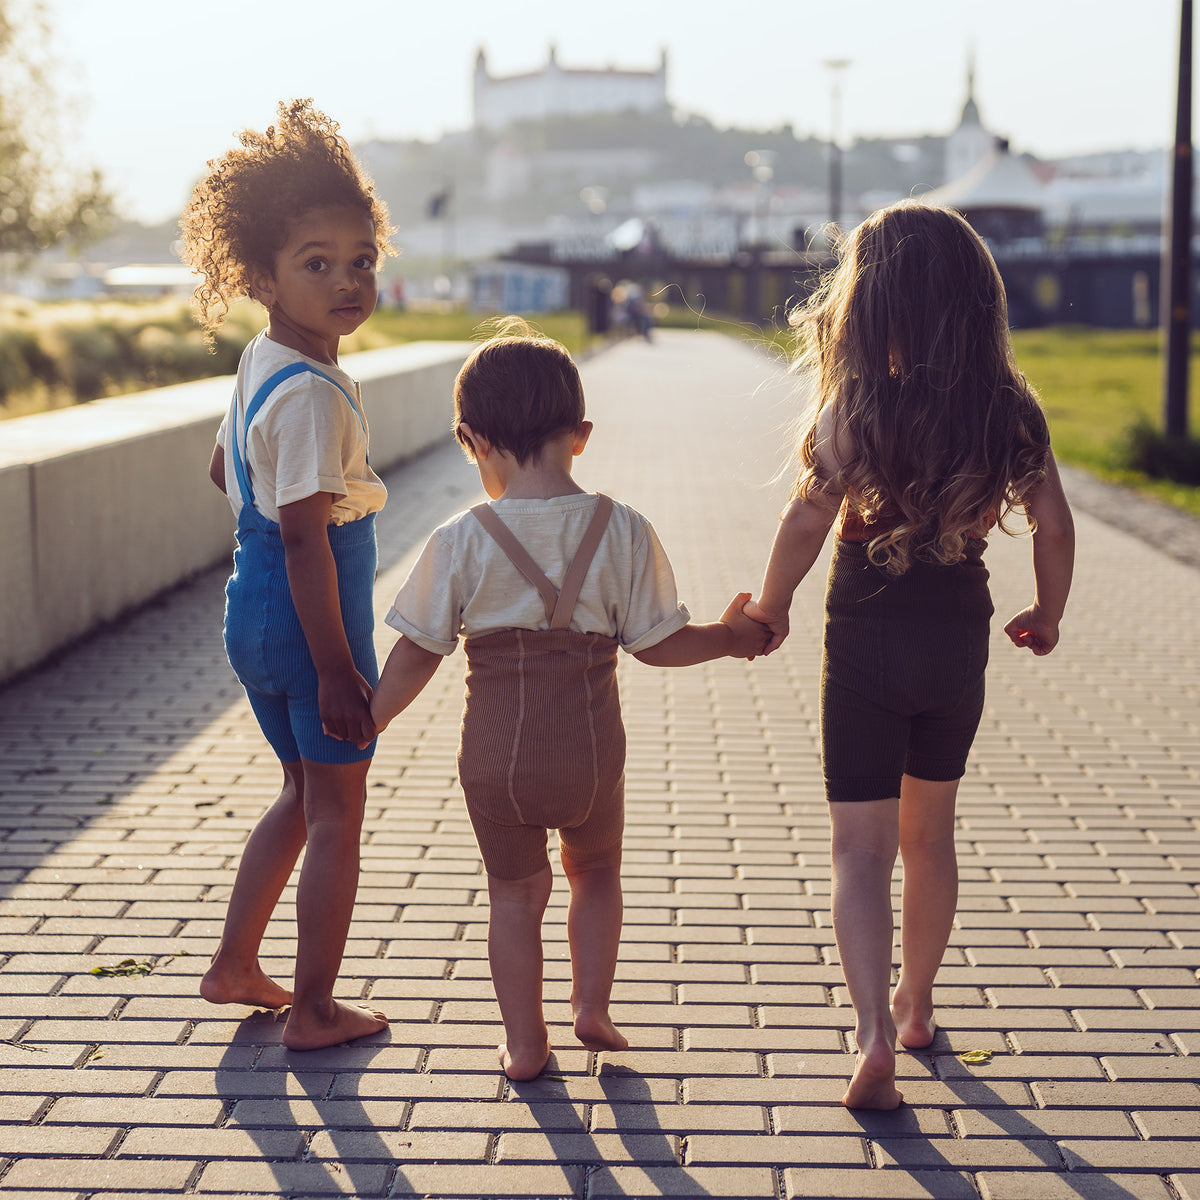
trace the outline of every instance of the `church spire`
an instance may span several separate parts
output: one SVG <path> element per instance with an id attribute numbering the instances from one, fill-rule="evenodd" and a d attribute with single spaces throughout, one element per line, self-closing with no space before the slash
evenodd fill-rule
<path id="1" fill-rule="evenodd" d="M 967 64 L 967 94 L 959 126 L 969 124 L 982 125 L 978 107 L 974 96 L 975 78 L 975 50 L 973 44 L 968 47 Z"/>

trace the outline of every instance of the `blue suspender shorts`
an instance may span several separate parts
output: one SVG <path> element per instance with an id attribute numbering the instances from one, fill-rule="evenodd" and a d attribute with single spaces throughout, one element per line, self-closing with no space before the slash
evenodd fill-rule
<path id="1" fill-rule="evenodd" d="M 325 765 L 362 762 L 373 757 L 375 742 L 360 750 L 354 743 L 330 737 L 323 732 L 318 704 L 318 676 L 290 592 L 280 526 L 262 515 L 252 504 L 253 494 L 241 454 L 236 423 L 231 423 L 228 435 L 234 439 L 234 459 L 242 496 L 247 498 L 239 513 L 233 573 L 226 587 L 224 638 L 228 659 L 244 689 L 264 735 L 281 762 L 296 762 L 303 758 Z M 374 513 L 357 520 L 327 529 L 336 567 L 342 621 L 356 668 L 373 688 L 379 680 L 374 645 L 373 592 L 377 563 Z M 281 381 L 277 375 L 267 382 L 254 399 L 264 398 Z M 247 426 L 262 403 L 247 408 Z"/>

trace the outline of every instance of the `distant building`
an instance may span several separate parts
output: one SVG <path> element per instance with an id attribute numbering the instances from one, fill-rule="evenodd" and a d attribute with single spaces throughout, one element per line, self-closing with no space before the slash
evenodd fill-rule
<path id="1" fill-rule="evenodd" d="M 1010 154 L 1008 143 L 1002 139 L 993 139 L 993 145 L 972 167 L 940 188 L 924 194 L 921 199 L 928 204 L 956 209 L 982 237 L 993 243 L 1005 243 L 1020 239 L 1041 238 L 1045 232 L 1043 212 L 1046 201 L 1046 188 L 1027 160 Z"/>
<path id="2" fill-rule="evenodd" d="M 992 152 L 996 142 L 995 135 L 983 125 L 974 95 L 974 54 L 968 59 L 967 84 L 967 95 L 958 126 L 947 136 L 945 143 L 945 172 L 944 177 L 947 182 L 958 180 Z"/>
<path id="3" fill-rule="evenodd" d="M 621 112 L 631 110 L 646 113 L 667 110 L 667 51 L 663 49 L 658 67 L 647 71 L 563 68 L 558 64 L 556 49 L 552 44 L 546 65 L 535 72 L 496 78 L 489 73 L 485 51 L 481 48 L 477 54 L 473 79 L 473 107 L 475 128 L 489 131 L 498 131 L 517 121 Z"/>

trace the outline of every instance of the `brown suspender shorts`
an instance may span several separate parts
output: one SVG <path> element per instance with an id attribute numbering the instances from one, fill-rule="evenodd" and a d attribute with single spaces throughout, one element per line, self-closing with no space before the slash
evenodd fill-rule
<path id="1" fill-rule="evenodd" d="M 547 829 L 558 828 L 563 849 L 578 863 L 605 856 L 620 847 L 623 828 L 623 778 L 625 743 L 616 678 L 617 639 L 599 634 L 571 631 L 568 626 L 578 595 L 611 513 L 612 500 L 602 495 L 558 593 L 493 509 L 485 504 L 471 510 L 517 568 L 541 593 L 550 623 L 549 630 L 510 629 L 466 639 L 467 690 L 458 757 L 459 776 L 479 848 L 489 875 L 508 880 L 524 879 L 548 866 Z"/>

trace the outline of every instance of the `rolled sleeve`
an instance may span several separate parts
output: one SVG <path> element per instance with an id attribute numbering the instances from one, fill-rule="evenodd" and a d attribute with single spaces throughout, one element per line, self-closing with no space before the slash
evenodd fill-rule
<path id="1" fill-rule="evenodd" d="M 660 643 L 690 622 L 690 613 L 681 602 L 672 613 L 665 619 L 631 643 L 622 643 L 622 649 L 631 654 L 636 654 Z"/>
<path id="2" fill-rule="evenodd" d="M 452 653 L 457 645 L 462 622 L 462 604 L 461 589 L 455 567 L 454 542 L 443 526 L 431 534 L 399 591 L 385 619 L 385 623 L 425 649 L 444 656 Z"/>
<path id="3" fill-rule="evenodd" d="M 618 636 L 622 648 L 630 653 L 637 653 L 660 642 L 687 624 L 691 617 L 685 606 L 679 602 L 675 577 L 669 560 L 651 524 L 643 518 L 641 528 L 635 527 L 629 600 Z"/>
<path id="4" fill-rule="evenodd" d="M 430 652 L 446 656 L 453 653 L 458 643 L 457 637 L 448 641 L 431 636 L 411 623 L 393 606 L 385 617 L 385 623 L 407 638 Z"/>

